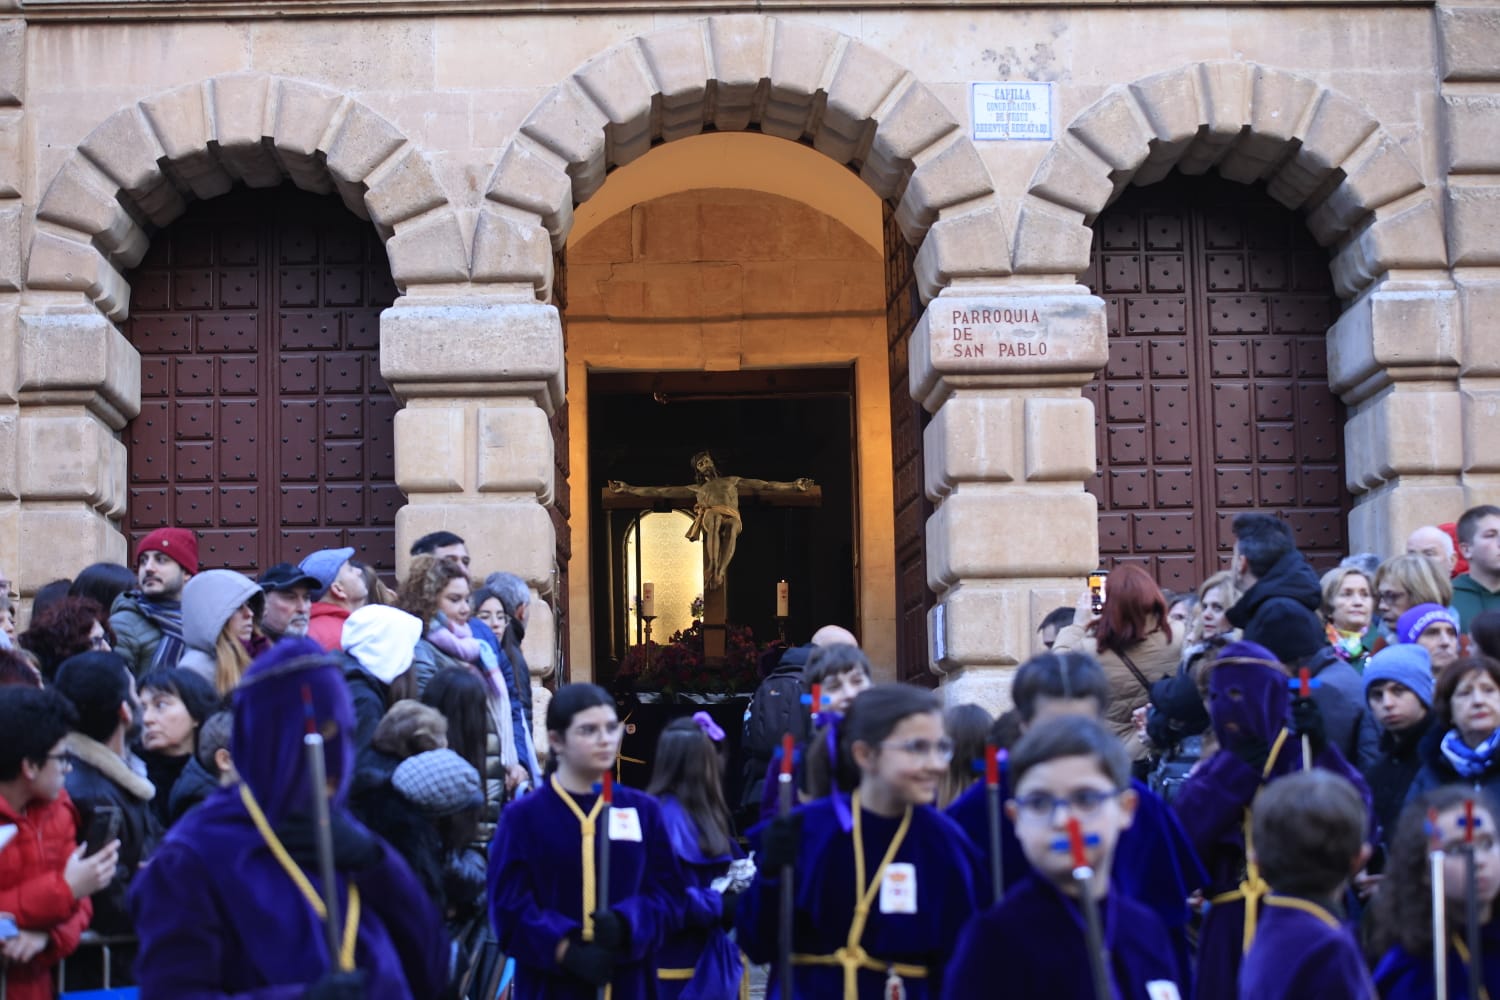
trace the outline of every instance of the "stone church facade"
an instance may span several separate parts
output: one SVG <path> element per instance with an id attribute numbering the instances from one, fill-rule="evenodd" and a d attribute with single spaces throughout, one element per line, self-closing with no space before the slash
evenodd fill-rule
<path id="1" fill-rule="evenodd" d="M 567 404 L 588 364 L 666 368 L 671 359 L 633 355 L 566 331 L 562 277 L 609 255 L 568 260 L 575 218 L 630 165 L 707 133 L 796 142 L 883 205 L 884 301 L 876 301 L 874 395 L 898 384 L 878 409 L 886 428 L 863 443 L 884 461 L 862 541 L 867 627 L 880 660 L 908 676 L 932 667 L 952 699 L 1004 700 L 1009 668 L 1030 654 L 1039 617 L 1074 598 L 1101 555 L 1099 467 L 1113 390 L 1089 388 L 1112 361 L 1115 321 L 1100 282 L 1098 220 L 1130 189 L 1209 173 L 1253 188 L 1296 214 L 1323 256 L 1335 303 L 1326 319 L 1326 385 L 1341 408 L 1323 459 L 1340 474 L 1318 480 L 1349 550 L 1392 551 L 1410 529 L 1495 497 L 1500 454 L 1500 58 L 1500 7 L 1368 2 L 1340 6 L 842 3 L 459 3 L 381 0 L 280 4 L 146 0 L 0 1 L 0 559 L 26 593 L 95 559 L 124 560 L 150 476 L 132 464 L 144 409 L 180 421 L 188 367 L 154 390 L 139 288 L 190 205 L 283 183 L 338 199 L 383 245 L 394 290 L 365 339 L 395 404 L 360 403 L 364 421 L 387 421 L 395 553 L 439 527 L 466 535 L 477 566 L 514 569 L 540 594 L 528 642 L 538 676 L 554 665 L 553 610 L 569 605 L 574 649 L 586 649 L 587 568 L 566 571 L 590 484 L 569 456 Z M 970 85 L 987 81 L 1052 83 L 1052 141 L 976 140 Z M 756 365 L 742 326 L 675 367 L 719 371 Z M 1143 509 L 1111 522 L 1145 531 L 1175 472 L 1159 471 Z M 277 454 L 279 425 L 235 443 Z M 202 437 L 208 457 L 232 440 L 217 422 Z M 1202 378 L 1255 380 L 1208 358 Z M 332 289 L 306 313 L 316 321 L 341 309 Z M 1184 460 L 1208 477 L 1217 460 L 1201 449 Z M 1178 291 L 1138 287 L 1141 310 Z M 339 374 L 306 391 L 310 415 Z M 337 474 L 324 467 L 316 491 L 335 496 Z M 339 260 L 307 265 L 325 286 Z M 217 396 L 206 420 L 227 421 L 232 410 Z M 1126 240 L 1123 260 L 1149 256 Z M 735 186 L 700 175 L 697 188 Z"/>

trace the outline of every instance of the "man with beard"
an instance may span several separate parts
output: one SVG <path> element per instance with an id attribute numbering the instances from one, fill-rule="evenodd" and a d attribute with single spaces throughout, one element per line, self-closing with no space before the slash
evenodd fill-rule
<path id="1" fill-rule="evenodd" d="M 265 594 L 265 604 L 260 623 L 261 630 L 273 643 L 287 637 L 304 637 L 308 634 L 312 603 L 321 593 L 321 584 L 318 578 L 289 563 L 280 563 L 262 573 L 258 581 Z"/>
<path id="2" fill-rule="evenodd" d="M 197 538 L 190 530 L 164 526 L 142 538 L 136 549 L 138 588 L 121 594 L 110 609 L 110 625 L 116 636 L 115 649 L 126 661 L 137 678 L 149 670 L 176 667 L 185 649 L 182 638 L 181 597 L 184 584 L 199 568 Z"/>
<path id="3" fill-rule="evenodd" d="M 85 831 L 111 811 L 118 815 L 119 864 L 112 883 L 93 897 L 94 911 L 91 929 L 108 936 L 134 934 L 125 898 L 134 874 L 153 852 L 163 833 L 150 805 L 156 790 L 143 774 L 145 766 L 129 751 L 130 744 L 139 738 L 141 711 L 133 677 L 124 659 L 112 652 L 91 651 L 73 656 L 59 666 L 54 688 L 74 705 L 79 721 L 66 740 L 72 769 L 65 777 L 65 786 L 80 814 L 80 829 Z M 70 988 L 95 988 L 103 986 L 101 954 L 86 950 L 69 962 L 67 982 Z M 111 983 L 130 986 L 134 946 L 111 948 Z"/>

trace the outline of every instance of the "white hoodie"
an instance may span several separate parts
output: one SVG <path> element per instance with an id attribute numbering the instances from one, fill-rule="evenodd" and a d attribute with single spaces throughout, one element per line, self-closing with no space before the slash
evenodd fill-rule
<path id="1" fill-rule="evenodd" d="M 410 668 L 416 646 L 424 628 L 418 618 L 400 609 L 384 605 L 368 605 L 353 612 L 344 623 L 341 635 L 342 648 L 358 662 L 361 668 L 387 686 Z"/>

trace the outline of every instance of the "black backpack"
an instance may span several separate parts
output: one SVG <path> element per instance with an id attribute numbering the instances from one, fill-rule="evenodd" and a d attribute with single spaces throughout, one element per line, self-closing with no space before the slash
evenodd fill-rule
<path id="1" fill-rule="evenodd" d="M 799 673 L 772 674 L 757 688 L 748 710 L 744 733 L 744 748 L 748 757 L 761 762 L 762 769 L 771 759 L 781 745 L 784 734 L 790 730 L 799 746 L 806 742 L 810 728 L 810 709 L 801 702 L 804 694 L 800 672 Z"/>

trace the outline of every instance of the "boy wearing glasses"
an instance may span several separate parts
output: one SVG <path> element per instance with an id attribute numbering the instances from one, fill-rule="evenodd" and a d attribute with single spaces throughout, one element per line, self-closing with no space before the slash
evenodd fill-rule
<path id="1" fill-rule="evenodd" d="M 1005 982 L 1008 995 L 1087 1000 L 1094 992 L 1081 900 L 1085 885 L 1099 907 L 1112 994 L 1130 1000 L 1169 1000 L 1180 997 L 1185 970 L 1159 917 L 1111 884 L 1111 872 L 1121 835 L 1132 825 L 1139 799 L 1130 781 L 1130 760 L 1121 744 L 1094 719 L 1062 715 L 1030 728 L 1009 759 L 1016 796 L 1005 806 L 1031 870 L 1001 902 L 972 920 L 964 930 L 945 977 L 943 997 L 957 999 L 987 995 L 997 983 Z M 1068 823 L 1078 820 L 1093 877 L 1084 884 L 1074 878 Z"/>
<path id="2" fill-rule="evenodd" d="M 13 836 L 0 853 L 0 917 L 10 918 L 0 936 L 7 1000 L 50 1000 L 53 995 L 53 968 L 76 949 L 94 911 L 89 896 L 108 885 L 115 873 L 118 850 L 117 840 L 85 859 L 84 848 L 76 843 L 78 815 L 64 788 L 69 762 L 65 740 L 77 717 L 70 703 L 56 691 L 9 686 L 0 688 L 0 827 L 9 827 Z"/>

